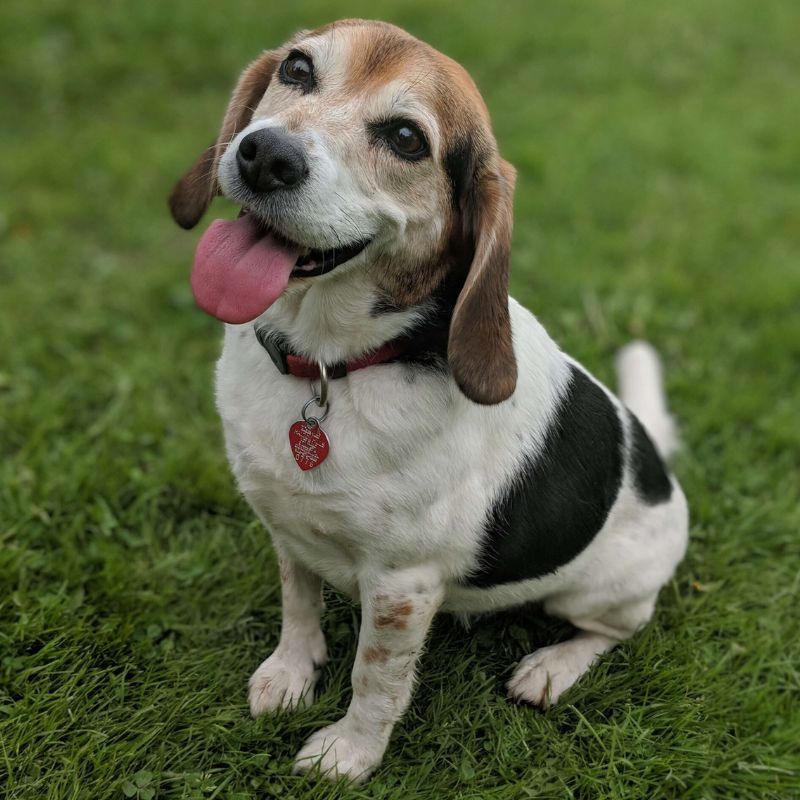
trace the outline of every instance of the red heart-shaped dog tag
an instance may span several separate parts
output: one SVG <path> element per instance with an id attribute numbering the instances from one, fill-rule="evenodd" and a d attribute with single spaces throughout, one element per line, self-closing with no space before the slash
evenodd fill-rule
<path id="1" fill-rule="evenodd" d="M 300 469 L 306 471 L 318 466 L 328 457 L 330 444 L 326 435 L 319 424 L 310 425 L 304 421 L 298 421 L 291 426 L 289 432 L 289 439 L 292 453 Z"/>

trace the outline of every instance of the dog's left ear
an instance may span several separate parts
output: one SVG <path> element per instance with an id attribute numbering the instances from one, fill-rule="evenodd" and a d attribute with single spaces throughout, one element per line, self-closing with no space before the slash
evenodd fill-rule
<path id="1" fill-rule="evenodd" d="M 513 196 L 516 172 L 510 164 L 495 156 L 496 166 L 485 165 L 474 179 L 463 213 L 467 217 L 465 221 L 472 232 L 474 253 L 464 285 L 457 299 L 450 327 L 448 346 L 448 360 L 454 379 L 465 396 L 479 404 L 490 405 L 504 401 L 514 393 L 517 380 L 517 366 L 514 354 L 508 302 L 509 263 L 513 222 Z"/>
<path id="2" fill-rule="evenodd" d="M 217 140 L 204 150 L 189 169 L 175 185 L 169 197 L 169 206 L 173 217 L 180 226 L 187 229 L 193 228 L 199 221 L 219 191 L 216 172 L 219 161 L 226 147 L 236 134 L 250 123 L 254 109 L 267 89 L 280 61 L 280 55 L 274 51 L 266 51 L 243 71 L 231 98 Z"/>

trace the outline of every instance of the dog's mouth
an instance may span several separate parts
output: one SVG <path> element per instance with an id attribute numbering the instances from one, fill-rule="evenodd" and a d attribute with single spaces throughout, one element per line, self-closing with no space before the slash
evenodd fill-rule
<path id="1" fill-rule="evenodd" d="M 363 240 L 332 249 L 316 249 L 291 241 L 252 215 L 243 211 L 237 220 L 215 220 L 198 243 L 192 271 L 192 289 L 198 305 L 208 313 L 223 321 L 236 324 L 252 321 L 266 311 L 284 291 L 292 278 L 306 279 L 328 273 L 354 258 L 368 246 L 371 240 Z"/>
<path id="2" fill-rule="evenodd" d="M 313 277 L 331 272 L 337 267 L 353 259 L 365 249 L 370 242 L 366 240 L 349 245 L 332 249 L 321 250 L 317 249 L 309 249 L 307 253 L 298 259 L 290 277 L 301 278 Z"/>
<path id="3" fill-rule="evenodd" d="M 351 260 L 361 253 L 370 243 L 372 239 L 365 239 L 333 248 L 320 249 L 308 247 L 291 240 L 262 221 L 258 219 L 255 224 L 264 236 L 270 236 L 285 247 L 302 253 L 298 258 L 290 274 L 290 278 L 308 278 L 330 273 L 339 266 Z M 243 209 L 240 218 L 248 213 Z"/>

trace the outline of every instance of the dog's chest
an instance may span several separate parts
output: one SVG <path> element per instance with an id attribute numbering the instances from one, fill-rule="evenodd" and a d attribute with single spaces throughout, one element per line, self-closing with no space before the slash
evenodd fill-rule
<path id="1" fill-rule="evenodd" d="M 292 457 L 288 430 L 300 417 L 301 408 L 313 393 L 309 381 L 279 374 L 259 346 L 249 338 L 228 335 L 217 373 L 217 399 L 224 426 L 228 456 L 239 486 L 270 528 L 278 546 L 340 588 L 353 592 L 359 571 L 374 566 L 398 565 L 428 557 L 440 560 L 444 549 L 455 570 L 463 569 L 474 556 L 477 537 L 492 488 L 484 476 L 502 474 L 492 462 L 492 451 L 474 425 L 461 430 L 461 416 L 453 409 L 459 399 L 442 376 L 398 364 L 374 366 L 330 383 L 330 413 L 322 426 L 331 443 L 327 460 L 314 470 L 302 471 Z"/>

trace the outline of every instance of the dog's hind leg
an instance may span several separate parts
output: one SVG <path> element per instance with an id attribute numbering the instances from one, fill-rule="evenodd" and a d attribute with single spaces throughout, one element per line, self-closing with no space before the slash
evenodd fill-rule
<path id="1" fill-rule="evenodd" d="M 559 616 L 565 616 L 580 630 L 573 638 L 558 644 L 541 648 L 521 660 L 507 685 L 510 698 L 545 708 L 556 703 L 560 696 L 568 689 L 605 653 L 609 652 L 621 641 L 628 638 L 652 616 L 655 600 L 655 595 L 644 600 L 619 606 L 597 619 L 581 619 L 558 612 L 553 607 L 547 610 Z"/>

